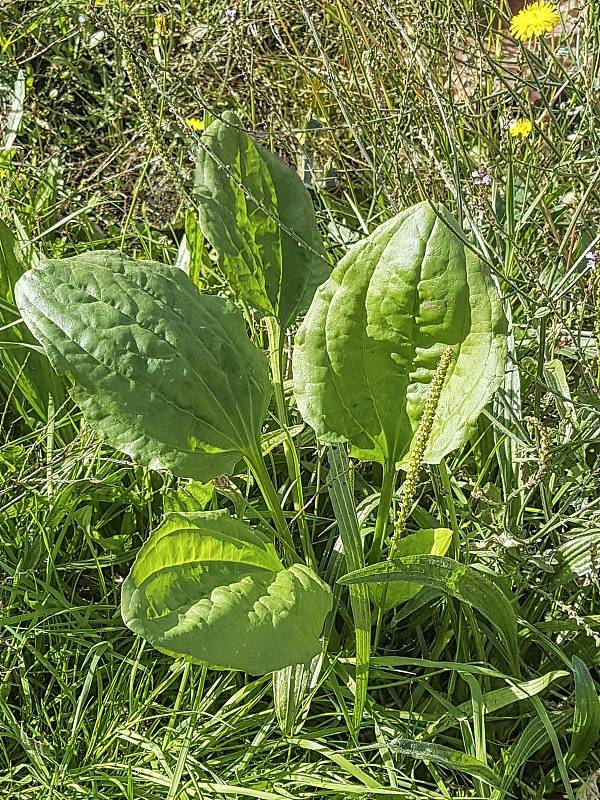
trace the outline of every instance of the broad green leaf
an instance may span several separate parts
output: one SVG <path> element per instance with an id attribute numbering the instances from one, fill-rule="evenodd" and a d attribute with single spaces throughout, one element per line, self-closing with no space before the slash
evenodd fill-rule
<path id="1" fill-rule="evenodd" d="M 173 512 L 192 512 L 205 511 L 207 507 L 215 496 L 215 487 L 212 482 L 202 483 L 196 481 L 192 481 L 186 485 L 182 486 L 175 490 L 171 490 L 166 493 L 163 500 L 163 509 L 164 513 Z"/>
<path id="2" fill-rule="evenodd" d="M 500 787 L 500 777 L 483 762 L 469 755 L 443 745 L 407 739 L 395 739 L 387 744 L 392 752 L 398 752 L 414 758 L 429 761 L 438 765 L 462 772 L 478 778 L 495 787 Z"/>
<path id="3" fill-rule="evenodd" d="M 517 675 L 519 671 L 519 662 L 517 638 L 517 621 L 514 609 L 505 594 L 488 578 L 479 570 L 446 557 L 427 555 L 415 555 L 396 559 L 392 562 L 382 562 L 352 572 L 339 579 L 338 583 L 350 585 L 356 583 L 394 582 L 399 580 L 441 590 L 477 609 L 498 631 L 505 647 L 508 660 Z"/>
<path id="4" fill-rule="evenodd" d="M 202 136 L 202 147 L 198 154 L 196 180 L 200 227 L 217 254 L 219 266 L 236 295 L 263 313 L 276 316 L 282 328 L 287 328 L 310 304 L 316 288 L 327 278 L 329 271 L 310 196 L 297 174 L 267 150 L 256 143 L 241 128 L 241 121 L 231 112 L 226 112 L 222 119 L 211 123 Z"/>
<path id="5" fill-rule="evenodd" d="M 167 514 L 161 525 L 143 546 L 123 586 L 121 606 L 123 618 L 128 627 L 162 651 L 211 666 L 245 671 L 254 674 L 263 674 L 308 661 L 320 651 L 319 637 L 326 616 L 332 608 L 332 591 L 307 567 L 298 563 L 285 570 L 273 546 L 266 537 L 223 512 Z"/>
<path id="6" fill-rule="evenodd" d="M 183 271 L 154 262 L 128 259 L 117 252 L 97 251 L 62 260 L 51 260 L 28 272 L 17 282 L 16 299 L 26 324 L 44 348 L 57 372 L 68 374 L 76 382 L 72 393 L 88 422 L 107 442 L 139 463 L 203 481 L 232 470 L 243 452 L 259 448 L 260 429 L 271 394 L 266 358 L 248 339 L 241 313 L 233 304 L 219 297 L 200 294 Z"/>
<path id="7" fill-rule="evenodd" d="M 445 454 L 465 443 L 480 413 L 503 379 L 506 350 L 506 322 L 497 292 L 482 262 L 464 245 L 455 220 L 443 206 L 424 202 L 405 210 L 349 250 L 317 292 L 296 337 L 293 361 L 294 384 L 299 410 L 324 442 L 348 441 L 357 457 L 395 465 L 406 455 L 422 414 L 424 403 L 441 354 L 450 345 L 454 356 L 441 395 L 425 456 L 427 463 L 438 463 Z"/>
<path id="8" fill-rule="evenodd" d="M 571 743 L 565 760 L 568 766 L 572 768 L 581 763 L 592 750 L 598 739 L 600 732 L 600 702 L 594 680 L 586 664 L 578 656 L 573 656 L 572 663 L 575 682 L 575 708 Z"/>
<path id="9" fill-rule="evenodd" d="M 447 552 L 452 541 L 452 531 L 447 528 L 438 528 L 434 529 L 424 529 L 408 535 L 401 538 L 395 550 L 395 555 L 400 558 L 407 556 L 425 554 L 444 556 Z M 374 603 L 380 605 L 383 597 L 385 596 L 384 612 L 389 610 L 397 605 L 414 597 L 421 589 L 421 585 L 402 581 L 386 584 L 385 590 L 380 584 L 369 584 L 369 594 Z"/>

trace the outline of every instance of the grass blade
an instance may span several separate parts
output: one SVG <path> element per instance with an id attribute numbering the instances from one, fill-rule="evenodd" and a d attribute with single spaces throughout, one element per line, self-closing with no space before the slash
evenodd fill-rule
<path id="1" fill-rule="evenodd" d="M 600 702 L 594 681 L 586 664 L 578 656 L 573 656 L 572 661 L 575 685 L 575 708 L 573 724 L 573 732 L 570 747 L 565 759 L 567 766 L 574 767 L 581 763 L 592 750 L 598 738 L 600 731 Z"/>
<path id="2" fill-rule="evenodd" d="M 348 478 L 348 457 L 344 446 L 332 444 L 328 449 L 330 468 L 329 492 L 345 554 L 347 567 L 352 570 L 359 570 L 365 565 L 363 545 L 359 529 L 354 500 Z M 358 735 L 366 701 L 368 687 L 370 656 L 370 640 L 371 618 L 368 590 L 366 585 L 359 584 L 350 587 L 350 597 L 355 626 L 356 652 L 356 695 L 353 715 L 354 733 Z"/>
<path id="3" fill-rule="evenodd" d="M 384 562 L 356 570 L 340 578 L 338 582 L 344 585 L 353 585 L 359 583 L 385 582 L 402 580 L 442 590 L 459 600 L 475 608 L 492 623 L 499 633 L 506 650 L 506 655 L 515 674 L 519 675 L 519 661 L 517 639 L 517 620 L 515 612 L 509 600 L 495 584 L 480 571 L 446 557 L 427 555 L 416 555 L 397 559 L 393 562 Z"/>
<path id="4" fill-rule="evenodd" d="M 473 757 L 449 747 L 442 745 L 407 739 L 396 739 L 389 743 L 390 750 L 410 756 L 411 758 L 429 761 L 441 766 L 468 774 L 483 781 L 496 788 L 500 786 L 500 777 L 484 763 Z"/>

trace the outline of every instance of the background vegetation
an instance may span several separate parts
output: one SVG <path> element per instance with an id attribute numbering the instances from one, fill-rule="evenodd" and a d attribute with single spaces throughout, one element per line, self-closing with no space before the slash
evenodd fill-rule
<path id="1" fill-rule="evenodd" d="M 65 387 L 33 349 L 12 302 L 11 277 L 0 273 L 0 792 L 5 799 L 253 797 L 257 798 L 352 797 L 596 797 L 600 623 L 598 546 L 600 542 L 599 485 L 598 295 L 595 268 L 600 222 L 600 7 L 596 0 L 561 6 L 561 24 L 552 36 L 520 46 L 507 33 L 511 7 L 472 0 L 289 0 L 107 2 L 17 0 L 0 7 L 0 216 L 24 246 L 43 256 L 66 256 L 91 248 L 110 248 L 174 264 L 184 232 L 203 288 L 227 291 L 200 239 L 188 198 L 193 175 L 199 122 L 233 108 L 259 139 L 295 166 L 309 185 L 332 263 L 353 243 L 398 210 L 427 197 L 451 206 L 495 273 L 511 319 L 510 364 L 504 387 L 481 420 L 477 437 L 448 461 L 448 477 L 433 467 L 422 472 L 412 524 L 427 526 L 432 517 L 461 529 L 461 560 L 492 572 L 520 607 L 520 656 L 527 690 L 502 677 L 507 665 L 490 646 L 484 617 L 428 589 L 390 615 L 373 662 L 366 713 L 359 737 L 352 738 L 350 718 L 356 684 L 352 651 L 340 650 L 345 631 L 330 626 L 321 670 L 288 720 L 273 699 L 272 679 L 201 670 L 153 652 L 123 626 L 118 610 L 120 585 L 141 543 L 175 497 L 176 480 L 133 465 L 97 441 L 83 425 Z M 309 502 L 307 517 L 323 575 L 338 575 L 337 525 L 328 490 L 329 464 L 306 427 L 296 436 Z M 245 472 L 216 483 L 211 504 L 264 514 L 258 494 Z M 359 463 L 350 466 L 361 524 L 372 530 L 380 476 Z M 272 473 L 283 496 L 290 490 L 281 446 L 270 453 Z M 430 758 L 412 757 L 395 744 L 400 739 L 430 743 Z M 491 787 L 468 759 L 477 757 L 500 775 L 500 788 Z M 508 123 L 521 117 L 533 123 L 528 137 L 510 137 Z M 11 246 L 6 230 L 0 226 L 0 250 Z"/>

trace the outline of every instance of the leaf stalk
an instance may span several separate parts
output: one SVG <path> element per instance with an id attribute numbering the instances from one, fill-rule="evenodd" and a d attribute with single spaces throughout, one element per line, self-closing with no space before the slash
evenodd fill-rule
<path id="1" fill-rule="evenodd" d="M 265 321 L 269 345 L 269 356 L 276 408 L 278 420 L 282 429 L 287 429 L 289 422 L 284 390 L 284 334 L 274 316 L 268 316 Z M 284 454 L 291 483 L 293 505 L 296 513 L 304 557 L 307 564 L 316 570 L 316 560 L 304 512 L 304 500 L 298 455 L 292 442 L 288 438 L 283 441 Z"/>
<path id="2" fill-rule="evenodd" d="M 280 500 L 265 464 L 260 448 L 260 444 L 257 443 L 252 451 L 244 454 L 245 459 L 254 477 L 269 510 L 279 539 L 286 552 L 293 563 L 298 562 L 299 558 L 294 546 L 293 540 L 284 515 Z"/>

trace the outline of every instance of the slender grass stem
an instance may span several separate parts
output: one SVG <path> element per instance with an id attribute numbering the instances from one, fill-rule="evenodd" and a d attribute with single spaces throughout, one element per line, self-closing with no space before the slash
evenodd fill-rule
<path id="1" fill-rule="evenodd" d="M 270 316 L 265 319 L 269 345 L 269 356 L 278 421 L 282 428 L 287 428 L 289 423 L 287 406 L 285 401 L 284 384 L 284 335 L 275 317 Z M 289 439 L 285 439 L 283 443 L 284 453 L 292 489 L 292 498 L 298 524 L 304 557 L 306 561 L 312 568 L 316 568 L 316 560 L 305 516 L 303 512 L 304 504 L 303 489 L 301 479 L 299 458 L 293 442 Z"/>
<path id="2" fill-rule="evenodd" d="M 439 465 L 439 471 L 444 491 L 444 495 L 453 535 L 452 540 L 453 554 L 456 559 L 458 557 L 460 548 L 460 535 L 453 494 L 452 492 L 448 470 L 444 459 L 442 459 Z"/>
<path id="3" fill-rule="evenodd" d="M 263 459 L 258 442 L 251 452 L 244 454 L 247 463 L 255 479 L 270 512 L 279 539 L 291 561 L 295 563 L 299 560 L 287 522 L 284 515 L 280 500 Z"/>
<path id="4" fill-rule="evenodd" d="M 195 690 L 195 696 L 193 701 L 189 723 L 183 737 L 183 741 L 172 776 L 167 796 L 167 800 L 175 800 L 180 794 L 180 787 L 181 781 L 185 768 L 195 729 L 198 722 L 200 707 L 204 698 L 204 690 L 207 672 L 207 667 L 203 666 L 200 671 L 200 677 Z"/>
<path id="5" fill-rule="evenodd" d="M 395 486 L 396 472 L 395 465 L 384 464 L 383 477 L 380 498 L 376 521 L 372 547 L 367 560 L 371 563 L 375 563 L 379 560 L 384 540 L 386 528 L 389 520 L 389 514 Z"/>
<path id="6" fill-rule="evenodd" d="M 48 421 L 46 433 L 46 491 L 49 498 L 54 494 L 53 470 L 54 444 L 55 442 L 55 426 L 56 414 L 55 410 L 54 399 L 51 393 L 48 394 L 48 410 L 47 417 Z"/>
<path id="7" fill-rule="evenodd" d="M 162 742 L 162 749 L 165 750 L 167 749 L 176 725 L 177 718 L 187 690 L 187 684 L 192 666 L 191 662 L 185 661 L 179 687 L 172 709 L 172 713 L 168 723 L 166 729 Z"/>

